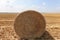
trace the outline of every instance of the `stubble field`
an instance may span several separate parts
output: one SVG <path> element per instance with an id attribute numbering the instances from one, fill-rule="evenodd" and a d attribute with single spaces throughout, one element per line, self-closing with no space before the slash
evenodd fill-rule
<path id="1" fill-rule="evenodd" d="M 18 13 L 13 14 L 15 13 L 2 13 L 4 14 L 0 13 L 0 40 L 18 40 L 19 38 L 19 37 L 15 32 L 14 27 L 13 23 L 14 25 L 14 21 L 16 17 L 18 14 Z M 52 14 L 54 13 L 48 14 L 47 13 L 42 15 L 45 17 L 46 23 L 46 31 L 39 40 L 60 40 L 60 14 Z"/>

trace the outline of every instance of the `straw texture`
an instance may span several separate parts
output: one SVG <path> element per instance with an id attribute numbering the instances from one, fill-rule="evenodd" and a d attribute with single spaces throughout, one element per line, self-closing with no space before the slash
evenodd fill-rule
<path id="1" fill-rule="evenodd" d="M 46 25 L 45 20 L 43 16 L 42 14 L 41 16 L 41 13 L 35 11 L 29 10 L 27 11 L 25 11 L 19 14 L 16 18 L 14 23 L 14 27 L 15 31 L 20 37 L 21 38 L 33 38 L 40 37 L 45 31 L 45 27 Z"/>

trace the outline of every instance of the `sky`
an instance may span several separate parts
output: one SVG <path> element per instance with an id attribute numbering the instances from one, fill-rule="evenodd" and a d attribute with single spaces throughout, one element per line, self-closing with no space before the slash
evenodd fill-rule
<path id="1" fill-rule="evenodd" d="M 60 0 L 0 0 L 0 12 L 21 12 L 27 10 L 35 10 L 41 12 L 60 12 Z"/>

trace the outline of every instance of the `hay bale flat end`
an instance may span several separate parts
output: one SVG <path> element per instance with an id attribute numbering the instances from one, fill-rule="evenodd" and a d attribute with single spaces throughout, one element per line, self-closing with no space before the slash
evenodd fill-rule
<path id="1" fill-rule="evenodd" d="M 32 38 L 41 37 L 42 35 L 45 31 L 45 27 L 46 25 L 45 20 L 43 16 L 42 14 L 41 16 L 41 13 L 35 11 L 29 10 L 27 11 L 25 11 L 19 14 L 16 18 L 14 23 L 14 27 L 15 31 L 17 34 L 18 36 L 19 34 L 20 38 L 28 38 L 26 39 Z"/>

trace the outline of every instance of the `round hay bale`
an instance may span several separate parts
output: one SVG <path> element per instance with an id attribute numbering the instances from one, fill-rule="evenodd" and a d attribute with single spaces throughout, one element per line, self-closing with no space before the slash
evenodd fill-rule
<path id="1" fill-rule="evenodd" d="M 45 20 L 43 16 L 42 14 L 41 16 L 41 13 L 35 11 L 29 10 L 27 11 L 25 11 L 19 14 L 16 18 L 14 23 L 14 27 L 15 31 L 17 34 L 18 36 L 19 34 L 20 38 L 33 38 L 40 37 L 45 31 L 45 27 L 46 25 Z"/>

